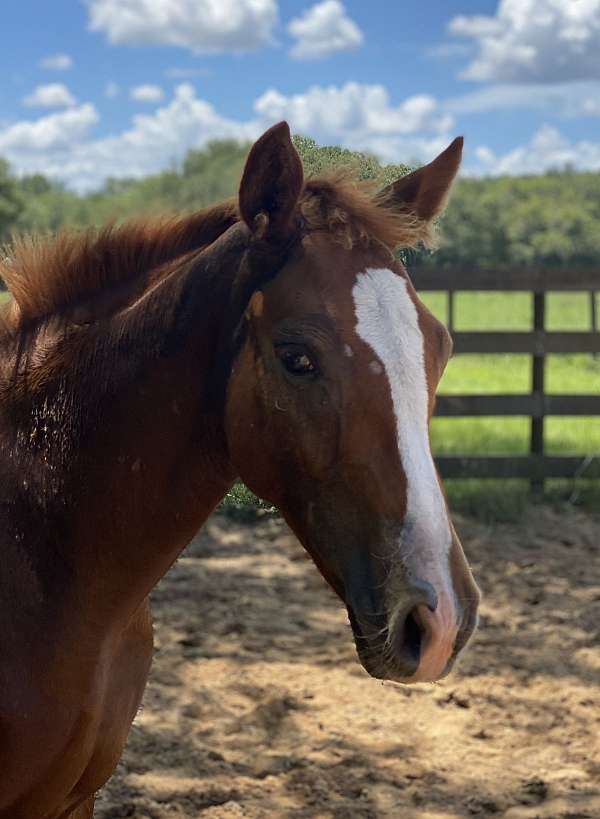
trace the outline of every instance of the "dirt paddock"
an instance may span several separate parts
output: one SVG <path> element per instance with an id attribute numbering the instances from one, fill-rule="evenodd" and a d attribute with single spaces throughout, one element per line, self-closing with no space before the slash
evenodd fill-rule
<path id="1" fill-rule="evenodd" d="M 469 816 L 515 819 L 600 819 L 600 518 L 533 508 L 521 525 L 487 527 L 459 518 L 458 528 L 485 596 L 479 633 L 457 671 L 443 683 L 408 688 L 372 681 L 357 663 L 345 613 L 281 521 L 271 518 L 249 525 L 214 516 L 153 594 L 157 651 L 143 709 L 134 724 L 122 762 L 97 802 L 98 817 L 146 819 L 266 817 L 444 819 Z"/>

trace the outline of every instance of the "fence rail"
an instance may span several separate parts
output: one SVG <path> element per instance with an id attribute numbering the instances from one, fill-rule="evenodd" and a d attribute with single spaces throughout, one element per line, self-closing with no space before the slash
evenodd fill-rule
<path id="1" fill-rule="evenodd" d="M 501 270 L 455 269 L 439 271 L 417 270 L 410 275 L 417 290 L 446 292 L 448 296 L 447 324 L 453 338 L 455 354 L 526 354 L 531 356 L 532 390 L 526 394 L 482 394 L 438 395 L 435 415 L 449 418 L 483 416 L 527 416 L 531 419 L 529 456 L 501 456 L 465 455 L 441 456 L 436 459 L 441 473 L 445 478 L 528 478 L 533 488 L 541 488 L 545 478 L 567 478 L 580 477 L 600 479 L 600 456 L 584 456 L 572 455 L 550 456 L 544 452 L 544 421 L 546 416 L 600 416 L 600 395 L 558 395 L 545 393 L 545 359 L 548 354 L 566 354 L 577 353 L 600 354 L 600 336 L 595 299 L 600 287 L 600 268 L 596 270 L 559 270 L 519 269 Z M 520 291 L 533 293 L 533 326 L 529 332 L 491 331 L 457 332 L 454 328 L 454 296 L 457 291 Z M 555 291 L 588 292 L 590 297 L 591 332 L 552 332 L 545 329 L 546 293 Z"/>
<path id="2" fill-rule="evenodd" d="M 591 292 L 600 290 L 600 265 L 597 269 L 567 270 L 557 269 L 523 269 L 519 268 L 497 269 L 456 268 L 441 270 L 421 269 L 411 273 L 411 278 L 417 289 L 435 291 L 503 291 L 552 292 L 556 291 Z"/>
<path id="3" fill-rule="evenodd" d="M 527 354 L 538 356 L 560 353 L 600 353 L 600 332 L 551 332 L 538 330 L 527 332 L 516 331 L 504 332 L 490 332 L 478 331 L 453 333 L 454 345 L 454 352 L 459 354 L 473 353 L 500 354 L 504 353 Z"/>
<path id="4" fill-rule="evenodd" d="M 540 455 L 518 456 L 501 456 L 440 456 L 436 460 L 441 473 L 445 478 L 520 478 L 529 479 L 535 485 L 546 478 L 573 478 L 600 479 L 600 456 L 554 456 Z"/>
<path id="5" fill-rule="evenodd" d="M 533 417 L 556 416 L 587 416 L 600 415 L 600 396 L 592 395 L 504 394 L 471 394 L 469 395 L 442 395 L 438 397 L 436 405 L 436 415 L 442 417 L 505 416 L 528 416 Z"/>

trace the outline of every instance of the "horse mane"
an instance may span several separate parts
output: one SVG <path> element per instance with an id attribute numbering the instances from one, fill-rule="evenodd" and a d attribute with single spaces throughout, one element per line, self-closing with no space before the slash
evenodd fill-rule
<path id="1" fill-rule="evenodd" d="M 180 256 L 210 244 L 239 219 L 237 201 L 231 198 L 217 205 L 185 216 L 148 218 L 83 230 L 64 228 L 52 236 L 17 238 L 0 264 L 0 274 L 14 298 L 0 312 L 0 327 L 32 321 L 91 298 L 103 289 L 135 279 Z M 387 205 L 385 193 L 376 193 L 372 183 L 358 181 L 349 171 L 339 170 L 327 175 L 308 178 L 298 205 L 306 231 L 326 231 L 337 241 L 349 249 L 358 244 L 365 246 L 373 242 L 383 245 L 391 251 L 399 247 L 412 247 L 419 243 L 432 244 L 431 227 L 411 212 Z"/>
<path id="2" fill-rule="evenodd" d="M 38 319 L 92 297 L 102 289 L 132 280 L 176 258 L 210 244 L 238 219 L 236 200 L 231 199 L 215 206 L 184 216 L 147 218 L 82 230 L 63 228 L 54 235 L 40 237 L 26 236 L 17 238 L 0 263 L 0 273 L 13 298 L 3 312 L 4 323 L 9 324 L 18 318 L 20 322 Z"/>

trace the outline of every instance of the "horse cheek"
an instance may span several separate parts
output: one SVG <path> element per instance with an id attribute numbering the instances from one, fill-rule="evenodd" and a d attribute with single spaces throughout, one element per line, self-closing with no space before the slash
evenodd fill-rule
<path id="1" fill-rule="evenodd" d="M 268 379 L 262 360 L 255 356 L 250 346 L 246 345 L 240 353 L 231 374 L 228 386 L 225 414 L 225 425 L 230 459 L 238 475 L 251 490 L 261 497 L 275 503 L 278 485 L 276 464 L 273 451 L 274 441 L 269 416 L 265 402 L 265 396 L 268 392 L 267 383 Z"/>
<path id="2" fill-rule="evenodd" d="M 329 479 L 339 463 L 339 417 L 331 397 L 325 386 L 321 385 L 313 388 L 302 403 L 301 416 L 298 420 L 295 436 L 298 460 L 301 464 L 301 468 L 309 481 L 318 483 Z"/>

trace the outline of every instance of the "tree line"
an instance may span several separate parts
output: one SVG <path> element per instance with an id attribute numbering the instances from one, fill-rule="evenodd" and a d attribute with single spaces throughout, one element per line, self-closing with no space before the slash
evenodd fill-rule
<path id="1" fill-rule="evenodd" d="M 458 181 L 441 224 L 442 244 L 435 254 L 419 253 L 413 261 L 428 265 L 498 267 L 507 266 L 600 267 L 600 173 L 581 173 L 565 169 L 538 176 L 476 179 L 466 178 Z M 39 174 L 19 177 L 0 158 L 0 241 L 7 244 L 14 233 L 36 233 L 53 232 L 63 225 L 86 226 L 146 213 L 189 211 L 223 199 L 235 193 L 249 146 L 230 140 L 211 141 L 204 149 L 190 151 L 180 165 L 140 179 L 108 179 L 100 190 L 80 195 Z M 375 185 L 384 186 L 410 170 L 406 165 L 382 165 L 372 156 L 335 147 L 321 147 L 307 137 L 295 137 L 295 143 L 302 157 L 307 174 L 317 173 L 332 166 L 351 166 L 360 178 L 373 180 Z"/>

